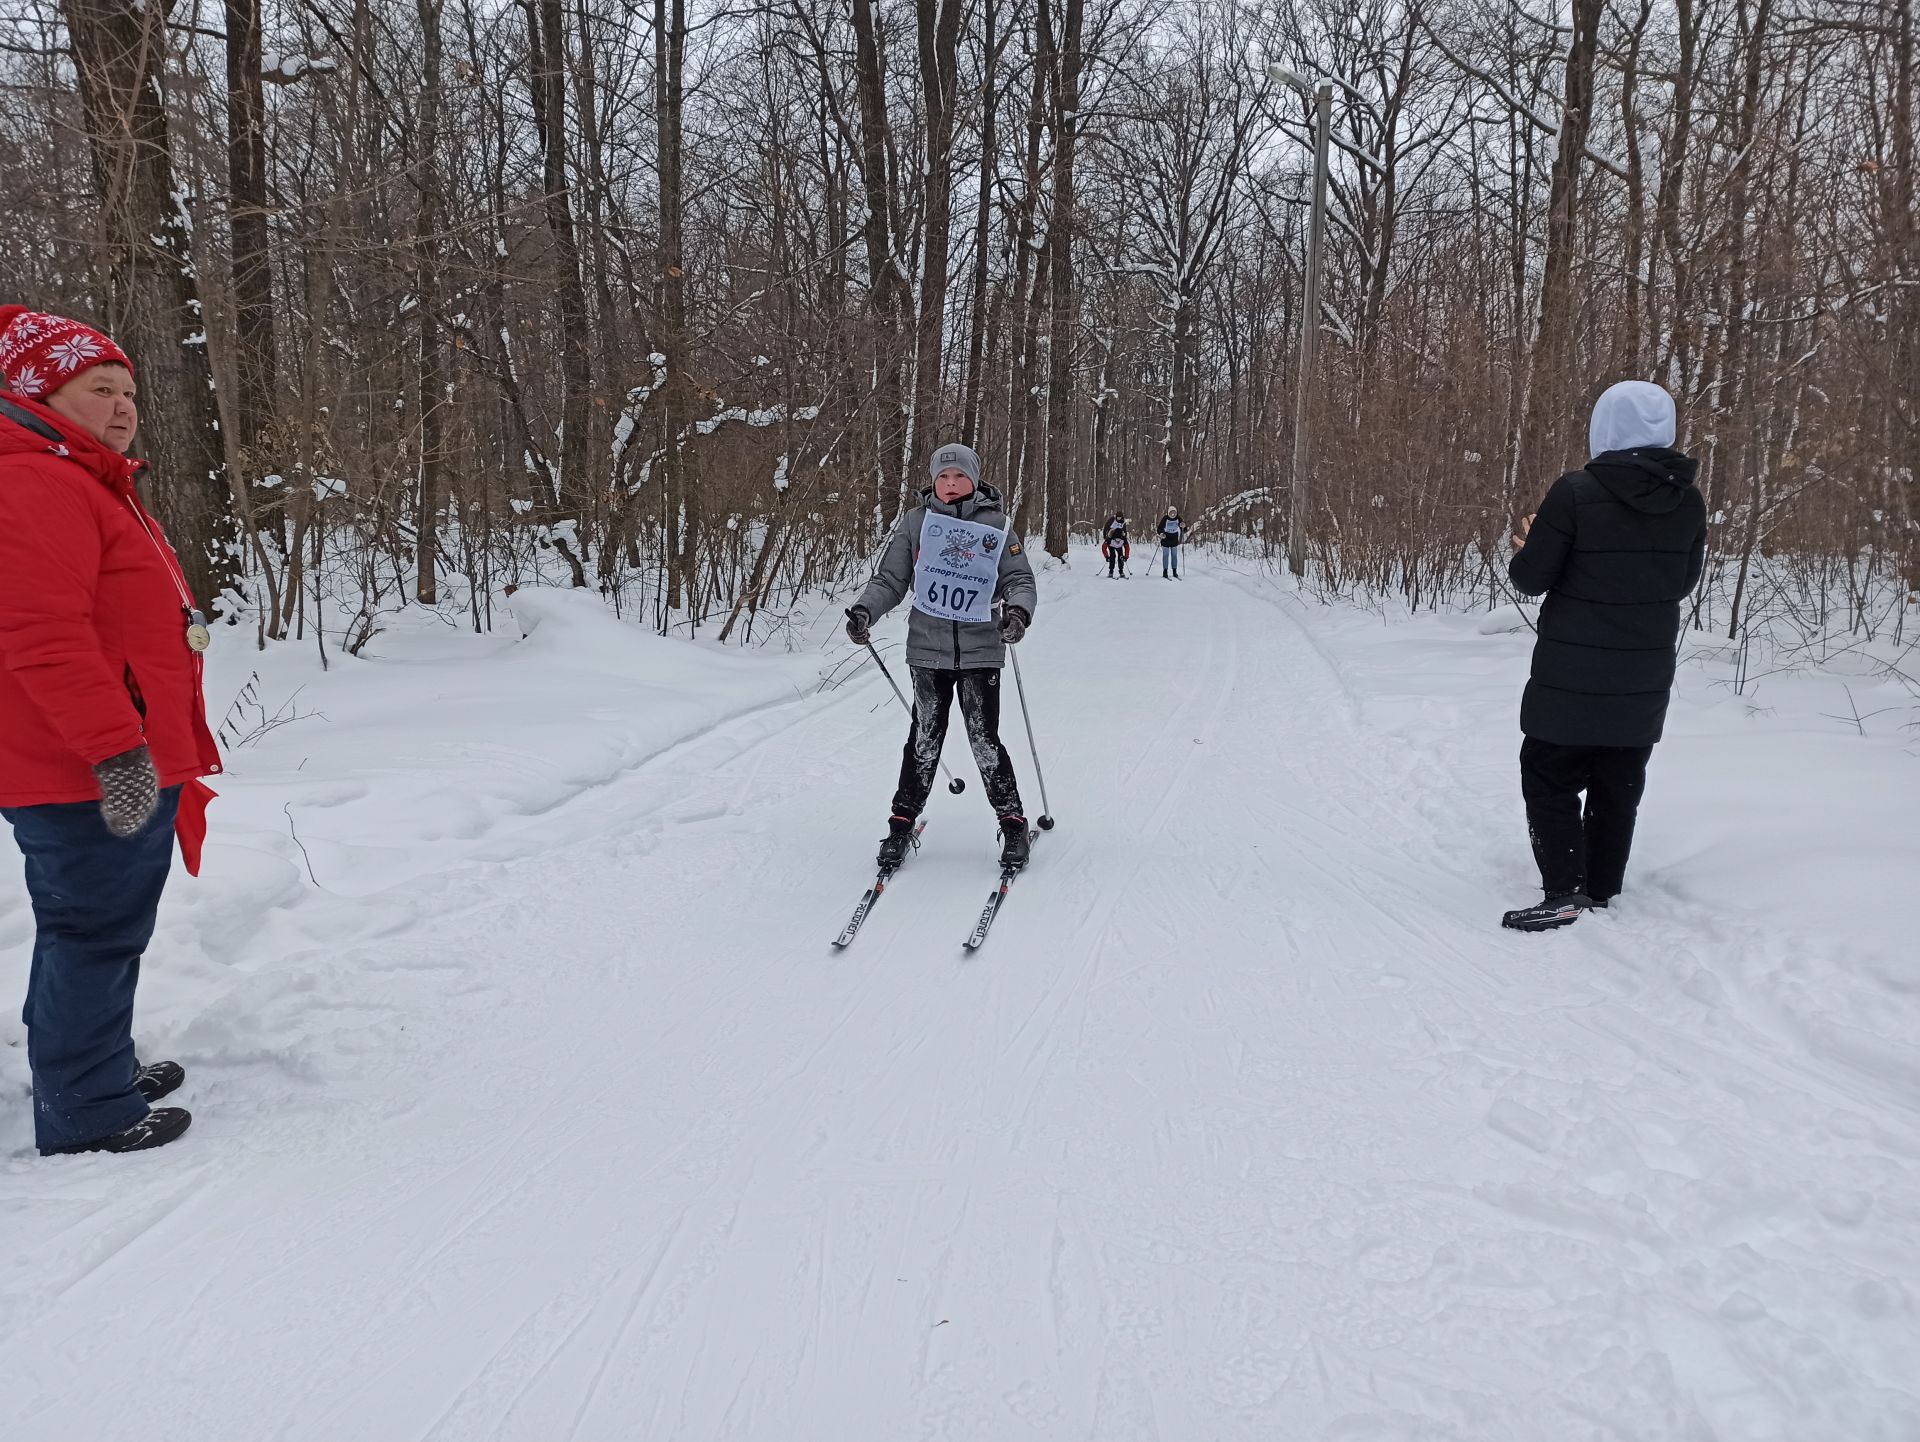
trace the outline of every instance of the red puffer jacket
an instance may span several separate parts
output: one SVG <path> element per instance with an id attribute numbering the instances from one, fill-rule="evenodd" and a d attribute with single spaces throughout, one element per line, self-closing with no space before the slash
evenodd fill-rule
<path id="1" fill-rule="evenodd" d="M 149 747 L 162 786 L 183 785 L 179 833 L 190 868 L 196 870 L 208 791 L 197 779 L 221 771 L 218 750 L 206 724 L 201 659 L 186 643 L 185 579 L 156 522 L 141 508 L 133 486 L 143 464 L 117 455 L 47 408 L 0 393 L 0 806 L 16 807 L 93 800 L 101 796 L 92 765 L 143 744 Z"/>

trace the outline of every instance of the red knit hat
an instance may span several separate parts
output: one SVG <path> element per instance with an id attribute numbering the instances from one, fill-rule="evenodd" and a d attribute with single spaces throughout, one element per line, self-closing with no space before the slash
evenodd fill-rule
<path id="1" fill-rule="evenodd" d="M 22 306 L 0 306 L 0 386 L 23 398 L 40 402 L 89 368 L 108 363 L 120 364 L 132 372 L 131 361 L 107 335 L 70 318 L 33 312 Z"/>

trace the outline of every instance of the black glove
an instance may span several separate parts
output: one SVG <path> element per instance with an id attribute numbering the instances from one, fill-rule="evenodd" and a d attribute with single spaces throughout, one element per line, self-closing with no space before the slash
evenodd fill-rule
<path id="1" fill-rule="evenodd" d="M 1008 644 L 1016 644 L 1025 636 L 1029 621 L 1027 614 L 1018 607 L 1008 605 L 1003 610 L 999 619 L 999 628 L 1002 639 Z"/>
<path id="2" fill-rule="evenodd" d="M 855 644 L 863 647 L 871 644 L 871 617 L 864 607 L 856 606 L 846 610 L 847 621 L 846 632 L 849 639 Z"/>
<path id="3" fill-rule="evenodd" d="M 129 838 L 142 830 L 153 817 L 159 805 L 158 777 L 148 748 L 143 745 L 102 761 L 93 768 L 102 790 L 101 813 L 110 833 L 118 838 Z"/>

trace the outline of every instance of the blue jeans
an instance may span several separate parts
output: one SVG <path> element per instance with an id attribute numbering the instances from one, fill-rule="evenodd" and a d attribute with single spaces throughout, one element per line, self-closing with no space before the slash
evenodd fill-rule
<path id="1" fill-rule="evenodd" d="M 1171 574 L 1176 576 L 1179 572 L 1179 548 L 1175 546 L 1162 546 L 1161 551 L 1163 567 L 1163 577 Z"/>
<path id="2" fill-rule="evenodd" d="M 1 809 L 26 859 L 25 876 L 37 927 L 24 1013 L 34 1090 L 36 1142 L 41 1149 L 91 1142 L 138 1123 L 150 1110 L 134 1084 L 136 1065 L 131 1029 L 141 957 L 154 931 L 159 901 L 170 872 L 179 787 L 164 789 L 156 816 L 133 838 L 115 838 L 107 829 L 96 801 Z"/>

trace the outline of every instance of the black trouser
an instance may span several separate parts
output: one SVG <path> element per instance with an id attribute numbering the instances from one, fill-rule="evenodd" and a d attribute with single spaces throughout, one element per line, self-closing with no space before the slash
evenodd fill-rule
<path id="1" fill-rule="evenodd" d="M 156 815 L 133 837 L 117 838 L 108 832 L 97 801 L 46 804 L 4 810 L 25 858 L 25 878 L 36 926 L 23 1018 L 33 1084 L 37 1146 L 47 1149 L 88 1143 L 137 1124 L 150 1109 L 135 1085 L 137 1063 L 131 1031 L 142 956 L 153 935 L 159 902 L 170 873 L 180 787 L 164 789 Z"/>
<path id="2" fill-rule="evenodd" d="M 1547 895 L 1582 892 L 1596 900 L 1609 900 L 1621 890 L 1652 747 L 1593 747 L 1565 746 L 1528 737 L 1521 748 L 1521 779 L 1531 842 Z M 1579 796 L 1585 792 L 1584 814 Z"/>
<path id="3" fill-rule="evenodd" d="M 1117 548 L 1112 548 L 1108 553 L 1109 575 L 1111 579 L 1116 573 L 1121 576 L 1125 575 L 1126 558 L 1124 550 Z"/>
<path id="4" fill-rule="evenodd" d="M 913 723 L 904 751 L 898 788 L 893 801 L 893 816 L 917 819 L 926 804 L 936 776 L 947 731 L 950 707 L 957 690 L 963 722 L 989 801 L 997 817 L 1024 815 L 1011 760 L 999 737 L 1000 673 L 998 669 L 939 670 L 911 667 L 914 698 Z"/>

